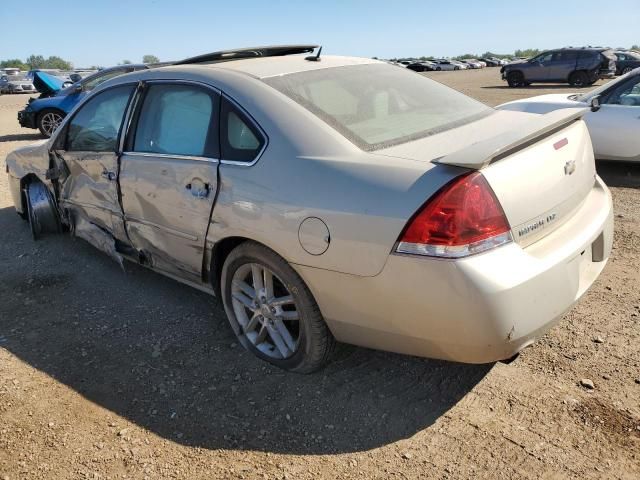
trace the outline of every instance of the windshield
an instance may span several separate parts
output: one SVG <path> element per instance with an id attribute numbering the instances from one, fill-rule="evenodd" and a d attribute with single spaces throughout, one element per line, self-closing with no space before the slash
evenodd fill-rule
<path id="1" fill-rule="evenodd" d="M 492 113 L 493 109 L 458 92 L 417 73 L 383 64 L 371 64 L 322 69 L 279 76 L 265 79 L 266 83 L 295 101 L 320 118 L 362 149 L 374 150 L 424 137 L 460 126 Z"/>

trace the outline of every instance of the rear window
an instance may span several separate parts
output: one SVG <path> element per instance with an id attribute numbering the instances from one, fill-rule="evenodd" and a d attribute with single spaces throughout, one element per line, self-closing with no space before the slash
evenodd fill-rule
<path id="1" fill-rule="evenodd" d="M 323 120 L 363 150 L 374 150 L 406 142 L 448 130 L 493 113 L 493 109 L 454 90 L 414 72 L 384 64 L 372 64 L 322 69 L 279 76 L 265 79 L 266 83 L 295 101 Z"/>

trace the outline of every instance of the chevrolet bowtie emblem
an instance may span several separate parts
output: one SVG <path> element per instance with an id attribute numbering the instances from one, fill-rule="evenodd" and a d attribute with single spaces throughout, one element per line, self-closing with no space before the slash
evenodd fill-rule
<path id="1" fill-rule="evenodd" d="M 576 164 L 575 160 L 570 160 L 565 163 L 564 169 L 565 175 L 569 175 L 573 174 L 576 168 Z"/>

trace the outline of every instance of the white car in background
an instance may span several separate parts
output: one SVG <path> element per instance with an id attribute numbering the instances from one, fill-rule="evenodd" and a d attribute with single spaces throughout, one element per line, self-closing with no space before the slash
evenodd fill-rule
<path id="1" fill-rule="evenodd" d="M 486 65 L 485 63 L 475 59 L 464 59 L 463 62 L 467 64 L 470 68 L 475 69 L 480 69 L 485 67 Z"/>
<path id="2" fill-rule="evenodd" d="M 460 69 L 468 69 L 472 67 L 468 64 L 467 63 L 455 60 L 450 60 L 450 61 L 452 64 L 460 67 Z"/>
<path id="3" fill-rule="evenodd" d="M 550 94 L 506 103 L 497 107 L 497 109 L 542 114 L 561 109 L 592 106 L 592 110 L 584 116 L 593 144 L 596 159 L 640 162 L 640 68 L 629 73 L 590 92 L 583 94 Z"/>
<path id="4" fill-rule="evenodd" d="M 436 66 L 436 70 L 448 71 L 453 70 L 458 70 L 462 69 L 462 67 L 453 63 L 449 60 L 445 59 L 437 59 L 432 61 Z"/>
<path id="5" fill-rule="evenodd" d="M 17 74 L 4 74 L 0 76 L 0 93 L 14 94 L 15 93 L 30 93 L 35 94 L 37 91 L 32 82 L 23 74 L 19 73 Z"/>

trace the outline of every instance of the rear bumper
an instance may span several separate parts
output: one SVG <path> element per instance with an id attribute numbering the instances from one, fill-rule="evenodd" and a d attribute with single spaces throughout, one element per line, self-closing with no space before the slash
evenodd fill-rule
<path id="1" fill-rule="evenodd" d="M 375 277 L 361 277 L 301 266 L 296 267 L 311 289 L 330 328 L 338 340 L 367 347 L 421 356 L 471 363 L 485 363 L 509 358 L 547 332 L 559 319 L 581 297 L 602 271 L 610 254 L 613 235 L 613 214 L 610 192 L 598 178 L 596 185 L 574 216 L 555 231 L 527 248 L 512 243 L 482 254 L 455 261 L 391 254 L 383 271 Z"/>
<path id="2" fill-rule="evenodd" d="M 33 129 L 37 128 L 36 121 L 36 112 L 23 110 L 18 113 L 17 117 L 20 125 L 25 128 L 31 128 Z"/>

